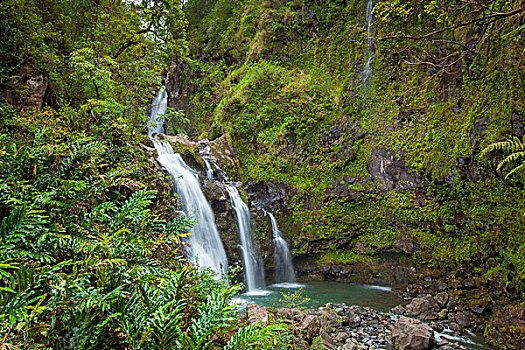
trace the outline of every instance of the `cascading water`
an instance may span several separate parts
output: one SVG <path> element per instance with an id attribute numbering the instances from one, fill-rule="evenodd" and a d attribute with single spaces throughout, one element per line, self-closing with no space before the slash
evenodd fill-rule
<path id="1" fill-rule="evenodd" d="M 209 179 L 213 179 L 213 170 L 211 166 L 210 162 L 203 157 L 202 158 L 205 164 L 206 168 L 206 177 Z"/>
<path id="2" fill-rule="evenodd" d="M 153 103 L 148 129 L 148 133 L 158 153 L 158 161 L 166 170 L 176 183 L 176 189 L 182 201 L 183 209 L 188 216 L 192 217 L 196 222 L 189 237 L 190 246 L 188 251 L 190 260 L 202 267 L 210 267 L 216 272 L 226 276 L 228 264 L 226 254 L 215 223 L 215 218 L 213 212 L 200 187 L 198 175 L 195 171 L 185 164 L 180 154 L 175 154 L 169 142 L 162 141 L 152 136 L 155 133 L 162 132 L 163 114 L 167 107 L 167 94 L 163 88 Z"/>
<path id="3" fill-rule="evenodd" d="M 272 213 L 267 213 L 270 218 L 271 222 L 273 235 L 274 245 L 274 277 L 276 283 L 280 283 L 287 282 L 292 283 L 296 281 L 292 260 L 288 245 L 286 241 L 283 237 L 278 227 L 276 219 Z"/>
<path id="4" fill-rule="evenodd" d="M 367 50 L 365 54 L 365 61 L 363 70 L 362 75 L 362 88 L 363 98 L 369 100 L 371 96 L 373 87 L 373 64 L 375 57 L 374 42 L 372 33 L 373 17 L 373 0 L 368 0 L 367 7 L 365 15 L 365 30 L 366 36 Z"/>
<path id="5" fill-rule="evenodd" d="M 148 135 L 151 139 L 154 133 L 164 133 L 163 125 L 164 119 L 163 115 L 167 109 L 167 93 L 164 87 L 162 87 L 159 92 L 156 98 L 152 101 L 152 106 L 148 123 Z"/>
<path id="6" fill-rule="evenodd" d="M 226 188 L 230 196 L 231 202 L 236 215 L 239 232 L 241 249 L 244 266 L 245 284 L 247 292 L 253 292 L 264 287 L 264 270 L 263 263 L 258 254 L 257 247 L 253 241 L 251 235 L 251 231 L 250 214 L 249 209 L 245 202 L 242 200 L 238 191 L 233 185 L 226 185 Z"/>

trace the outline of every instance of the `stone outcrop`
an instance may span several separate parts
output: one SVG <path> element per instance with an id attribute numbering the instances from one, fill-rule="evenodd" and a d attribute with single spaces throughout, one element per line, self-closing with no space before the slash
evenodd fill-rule
<path id="1" fill-rule="evenodd" d="M 465 350 L 463 346 L 441 335 L 437 343 L 434 338 L 434 332 L 432 328 L 419 320 L 382 313 L 368 307 L 328 303 L 324 306 L 317 309 L 264 308 L 253 305 L 247 305 L 247 313 L 248 323 L 260 322 L 264 324 L 269 320 L 286 324 L 290 333 L 294 338 L 295 347 L 303 350 L 324 348 L 331 350 L 357 350 L 390 349 L 419 350 L 428 349 L 435 345 L 435 349 L 448 350 Z"/>
<path id="2" fill-rule="evenodd" d="M 367 165 L 367 169 L 374 182 L 380 185 L 384 190 L 403 189 L 412 189 L 423 186 L 421 180 L 410 173 L 405 163 L 402 159 L 398 159 L 393 156 L 386 150 L 382 148 L 377 148 L 372 151 L 370 160 Z"/>
<path id="3" fill-rule="evenodd" d="M 252 324 L 257 323 L 261 325 L 263 327 L 268 325 L 269 321 L 269 312 L 264 308 L 254 304 L 248 304 L 246 308 L 248 321 L 247 320 L 248 324 Z"/>
<path id="4" fill-rule="evenodd" d="M 415 317 L 420 319 L 429 321 L 439 319 L 438 313 L 442 310 L 441 309 L 435 299 L 431 296 L 426 297 L 413 299 L 406 307 L 406 315 L 411 317 Z"/>
<path id="5" fill-rule="evenodd" d="M 33 111 L 40 112 L 43 106 L 44 100 L 49 89 L 49 78 L 46 74 L 38 73 L 27 67 L 22 67 L 20 70 L 18 79 L 14 84 L 17 89 L 12 89 L 2 88 L 0 91 L 2 96 L 7 102 L 16 106 L 21 107 L 22 111 Z"/>
<path id="6" fill-rule="evenodd" d="M 434 342 L 434 332 L 431 327 L 414 318 L 401 317 L 395 324 L 392 330 L 391 337 L 395 350 L 423 350 L 430 349 Z"/>

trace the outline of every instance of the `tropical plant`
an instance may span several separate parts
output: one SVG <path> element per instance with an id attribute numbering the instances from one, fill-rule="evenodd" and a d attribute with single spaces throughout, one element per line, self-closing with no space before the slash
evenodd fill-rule
<path id="1" fill-rule="evenodd" d="M 514 136 L 507 140 L 493 143 L 484 148 L 481 154 L 483 155 L 495 151 L 500 151 L 508 155 L 504 159 L 500 161 L 497 167 L 498 170 L 507 165 L 512 169 L 505 175 L 505 179 L 506 178 L 521 171 L 525 170 L 525 144 L 518 136 Z"/>

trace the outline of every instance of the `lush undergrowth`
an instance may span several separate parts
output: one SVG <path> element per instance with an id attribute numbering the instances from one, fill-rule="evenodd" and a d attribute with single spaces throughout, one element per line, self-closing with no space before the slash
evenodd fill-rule
<path id="1" fill-rule="evenodd" d="M 147 141 L 144 117 L 173 54 L 184 55 L 186 48 L 184 37 L 186 22 L 178 1 L 159 1 L 124 2 L 116 1 L 26 1 L 10 0 L 0 5 L 2 47 L 0 73 L 0 349 L 243 349 L 278 348 L 287 344 L 285 332 L 278 324 L 262 329 L 256 324 L 246 326 L 240 320 L 231 298 L 242 287 L 229 285 L 220 277 L 194 267 L 183 259 L 184 241 L 192 224 L 191 218 L 176 216 L 177 204 L 167 179 L 141 150 Z"/>
<path id="2" fill-rule="evenodd" d="M 173 205 L 172 201 L 161 203 L 159 196 L 145 185 L 153 176 L 145 166 L 144 159 L 137 161 L 130 148 L 118 146 L 110 142 L 83 140 L 55 144 L 47 137 L 45 128 L 28 144 L 8 143 L 4 134 L 0 158 L 0 201 L 3 217 L 0 227 L 0 318 L 2 343 L 9 348 L 84 349 L 202 349 L 219 346 L 232 349 L 249 347 L 264 338 L 272 345 L 277 327 L 259 331 L 250 326 L 241 328 L 237 318 L 237 309 L 228 299 L 239 291 L 239 287 L 226 285 L 222 279 L 195 268 L 184 261 L 179 250 L 192 222 L 184 216 L 166 220 L 167 214 L 160 216 L 160 205 Z M 65 148 L 57 152 L 53 146 Z"/>

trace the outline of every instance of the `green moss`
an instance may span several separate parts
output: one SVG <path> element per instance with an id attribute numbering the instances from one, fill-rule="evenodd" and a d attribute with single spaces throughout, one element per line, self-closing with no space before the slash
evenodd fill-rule
<path id="1" fill-rule="evenodd" d="M 358 263 L 365 263 L 369 264 L 378 261 L 378 259 L 368 254 L 361 254 L 348 250 L 338 250 L 322 254 L 316 257 L 316 262 L 319 264 L 335 264 Z"/>
<path id="2" fill-rule="evenodd" d="M 366 46 L 365 34 L 362 28 L 364 1 L 346 3 L 331 1 L 321 4 L 311 1 L 249 1 L 234 6 L 224 36 L 212 38 L 209 48 L 224 53 L 225 62 L 203 64 L 197 76 L 198 92 L 191 105 L 211 137 L 228 133 L 239 162 L 236 178 L 245 182 L 274 181 L 284 184 L 295 191 L 290 200 L 291 212 L 287 216 L 296 253 L 301 254 L 320 248 L 314 245 L 324 240 L 365 243 L 373 249 L 387 249 L 401 239 L 419 242 L 422 249 L 416 254 L 417 262 L 445 268 L 474 267 L 493 277 L 506 271 L 509 263 L 520 269 L 523 264 L 519 256 L 525 237 L 522 231 L 524 206 L 522 178 L 505 183 L 492 175 L 492 163 L 485 157 L 479 157 L 479 150 L 523 122 L 525 81 L 523 43 L 511 35 L 490 37 L 481 54 L 463 59 L 446 73 L 437 73 L 431 64 L 419 64 L 418 60 L 435 60 L 459 48 L 445 43 L 441 46 L 426 40 L 378 40 L 374 70 L 374 92 L 366 103 L 362 97 L 360 72 Z M 408 33 L 424 33 L 434 30 L 438 15 L 423 4 L 411 1 L 398 6 L 382 3 L 377 7 L 374 29 L 378 37 Z M 383 148 L 421 181 L 420 188 L 389 191 L 370 181 L 367 168 L 373 150 Z M 442 33 L 442 40 L 465 42 L 472 40 L 468 28 Z M 507 275 L 507 283 L 523 288 L 521 277 Z M 454 13 L 447 21 L 459 22 L 469 18 L 468 14 Z M 347 175 L 360 180 L 347 186 L 340 181 Z M 345 187 L 346 196 L 334 195 L 334 189 Z M 327 257 L 341 248 L 328 247 Z"/>
<path id="3" fill-rule="evenodd" d="M 199 149 L 197 145 L 185 145 L 181 143 L 170 140 L 174 153 L 179 153 L 185 161 L 191 160 L 191 163 L 197 163 L 202 169 L 206 167 L 199 153 Z"/>

